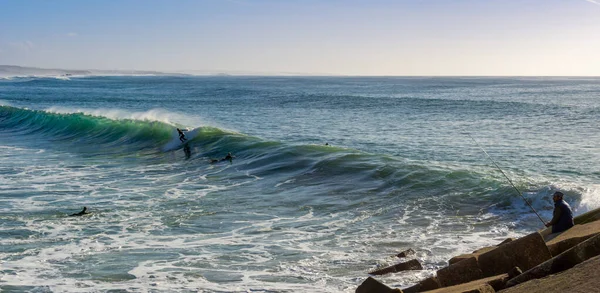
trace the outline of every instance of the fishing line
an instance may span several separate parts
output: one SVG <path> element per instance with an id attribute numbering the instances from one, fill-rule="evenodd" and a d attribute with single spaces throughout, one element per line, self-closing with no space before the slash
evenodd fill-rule
<path id="1" fill-rule="evenodd" d="M 504 172 L 498 165 L 495 161 L 485 150 L 467 131 L 466 133 L 475 143 L 487 156 L 490 160 L 496 167 L 504 176 L 525 202 L 537 216 L 544 225 L 546 225 L 546 223 L 541 217 L 538 213 L 523 195 L 519 189 L 514 185 L 512 181 Z"/>

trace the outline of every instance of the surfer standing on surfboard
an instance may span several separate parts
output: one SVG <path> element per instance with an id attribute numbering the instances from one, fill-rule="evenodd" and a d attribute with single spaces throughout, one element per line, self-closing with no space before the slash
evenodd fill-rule
<path id="1" fill-rule="evenodd" d="M 179 138 L 181 142 L 183 142 L 188 139 L 184 137 L 186 136 L 185 135 L 178 127 L 177 130 L 179 134 Z"/>

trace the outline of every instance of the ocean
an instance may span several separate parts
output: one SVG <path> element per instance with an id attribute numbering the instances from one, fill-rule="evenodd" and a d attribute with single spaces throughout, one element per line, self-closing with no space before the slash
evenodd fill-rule
<path id="1" fill-rule="evenodd" d="M 552 217 L 552 192 L 561 190 L 577 215 L 600 206 L 600 78 L 490 77 L 290 77 L 214 76 L 55 76 L 0 78 L 0 292 L 352 292 L 376 269 L 404 261 L 393 255 L 412 247 L 425 269 L 376 277 L 392 288 L 409 286 L 446 265 L 450 257 L 539 230 L 543 225 L 520 196 L 517 189 L 547 222 Z M 176 128 L 187 130 L 187 144 L 179 143 Z M 91 214 L 79 217 L 68 217 L 85 206 Z M 234 157 L 232 161 L 210 161 L 223 159 L 230 152 Z"/>

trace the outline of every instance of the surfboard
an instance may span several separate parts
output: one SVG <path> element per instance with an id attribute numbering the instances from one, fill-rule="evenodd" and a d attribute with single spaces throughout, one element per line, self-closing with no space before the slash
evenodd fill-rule
<path id="1" fill-rule="evenodd" d="M 169 151 L 176 150 L 183 147 L 184 145 L 189 144 L 199 133 L 200 129 L 199 127 L 191 130 L 183 130 L 186 140 L 182 142 L 179 138 L 179 136 L 176 130 L 175 129 L 171 139 L 171 140 L 162 147 L 162 151 L 165 152 Z"/>

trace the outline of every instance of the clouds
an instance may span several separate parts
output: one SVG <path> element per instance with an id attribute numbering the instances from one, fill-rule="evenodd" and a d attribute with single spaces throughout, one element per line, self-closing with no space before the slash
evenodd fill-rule
<path id="1" fill-rule="evenodd" d="M 79 35 L 75 32 L 70 32 L 66 34 L 66 36 L 71 37 L 76 37 Z"/>
<path id="2" fill-rule="evenodd" d="M 598 5 L 600 5 L 600 2 L 599 2 L 595 0 L 585 0 L 585 1 Z"/>

